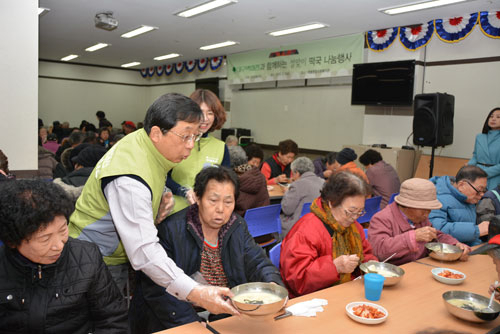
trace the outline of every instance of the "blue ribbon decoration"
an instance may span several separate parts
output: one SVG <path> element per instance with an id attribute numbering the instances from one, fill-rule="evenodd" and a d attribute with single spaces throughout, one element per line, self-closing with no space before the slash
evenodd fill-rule
<path id="1" fill-rule="evenodd" d="M 372 51 L 376 51 L 378 52 L 383 51 L 392 45 L 398 35 L 399 29 L 399 27 L 395 27 L 393 28 L 385 29 L 373 31 L 368 31 L 366 34 L 366 42 L 368 46 Z M 381 43 L 376 40 L 380 38 L 378 35 L 384 30 L 386 34 L 388 29 L 392 29 L 392 31 L 388 39 Z"/>
<path id="2" fill-rule="evenodd" d="M 484 11 L 480 13 L 480 27 L 483 33 L 487 36 L 493 38 L 500 38 L 500 11 L 488 12 Z M 490 21 L 491 17 L 496 18 L 496 22 L 499 26 L 497 27 L 492 25 Z"/>
<path id="3" fill-rule="evenodd" d="M 432 38 L 434 31 L 434 22 L 430 20 L 427 24 L 427 32 L 422 36 L 418 39 L 414 41 L 409 40 L 406 33 L 408 29 L 409 30 L 413 29 L 413 27 L 400 27 L 399 38 L 401 43 L 407 50 L 411 51 L 415 51 L 427 45 Z M 422 24 L 421 27 L 425 27 L 425 24 Z"/>
<path id="4" fill-rule="evenodd" d="M 443 19 L 438 19 L 434 20 L 435 28 L 437 34 L 440 39 L 445 42 L 452 43 L 458 42 L 464 39 L 471 33 L 475 26 L 478 20 L 478 12 L 470 14 L 471 15 L 465 27 L 461 30 L 457 32 L 453 32 L 451 33 L 445 30 L 443 22 Z M 456 19 L 454 18 L 449 20 Z M 464 19 L 464 17 L 461 18 Z"/>

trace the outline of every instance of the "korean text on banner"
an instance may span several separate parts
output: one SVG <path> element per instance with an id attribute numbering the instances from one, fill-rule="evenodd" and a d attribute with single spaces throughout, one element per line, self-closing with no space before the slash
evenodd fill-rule
<path id="1" fill-rule="evenodd" d="M 364 41 L 363 34 L 358 34 L 317 41 L 296 45 L 285 46 L 278 48 L 235 54 L 227 56 L 227 73 L 229 82 L 234 84 L 281 80 L 324 78 L 352 75 L 352 64 L 363 62 L 363 53 Z"/>

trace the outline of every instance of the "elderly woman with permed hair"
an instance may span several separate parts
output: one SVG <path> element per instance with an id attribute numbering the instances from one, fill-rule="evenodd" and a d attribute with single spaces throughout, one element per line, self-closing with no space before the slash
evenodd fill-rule
<path id="1" fill-rule="evenodd" d="M 128 329 L 126 304 L 103 261 L 102 256 L 96 244 L 69 238 L 67 221 L 73 209 L 73 204 L 60 187 L 50 182 L 34 180 L 4 181 L 0 187 L 0 239 L 6 244 L 0 248 L 0 295 L 2 299 L 0 303 L 0 331 L 14 333 L 127 333 Z"/>
<path id="2" fill-rule="evenodd" d="M 293 227 L 284 239 L 281 246 L 280 269 L 282 277 L 291 297 L 307 294 L 318 290 L 350 281 L 360 275 L 359 264 L 370 261 L 378 261 L 372 251 L 372 247 L 366 239 L 363 227 L 355 220 L 365 213 L 364 207 L 366 196 L 370 193 L 365 181 L 356 175 L 349 172 L 341 172 L 330 177 L 321 192 L 321 196 L 314 200 L 311 206 L 311 212 L 302 217 Z"/>

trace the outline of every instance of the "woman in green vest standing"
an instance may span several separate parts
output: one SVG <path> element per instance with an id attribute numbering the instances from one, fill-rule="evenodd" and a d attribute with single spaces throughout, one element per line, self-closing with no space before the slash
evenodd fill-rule
<path id="1" fill-rule="evenodd" d="M 230 159 L 228 149 L 224 142 L 208 134 L 215 130 L 221 129 L 226 120 L 226 116 L 225 111 L 219 99 L 213 92 L 203 89 L 198 89 L 191 94 L 190 98 L 199 105 L 203 113 L 203 118 L 200 123 L 199 130 L 203 135 L 192 150 L 188 158 L 184 160 L 171 170 L 167 179 L 166 186 L 171 189 L 174 195 L 175 203 L 174 208 L 170 214 L 180 211 L 186 207 L 195 203 L 195 198 L 193 188 L 196 175 L 204 168 L 213 165 L 222 165 L 230 168 Z"/>

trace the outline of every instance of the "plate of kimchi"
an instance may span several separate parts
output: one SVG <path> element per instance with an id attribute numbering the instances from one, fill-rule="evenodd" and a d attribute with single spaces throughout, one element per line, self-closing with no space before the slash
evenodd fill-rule
<path id="1" fill-rule="evenodd" d="M 454 285 L 460 284 L 466 279 L 466 275 L 463 273 L 459 271 L 453 269 L 445 268 L 435 268 L 431 270 L 433 277 L 438 281 L 445 284 Z"/>
<path id="2" fill-rule="evenodd" d="M 367 302 L 353 302 L 346 305 L 346 312 L 349 317 L 355 321 L 360 323 L 372 325 L 382 323 L 387 319 L 388 315 L 388 311 L 381 306 L 373 303 Z"/>

